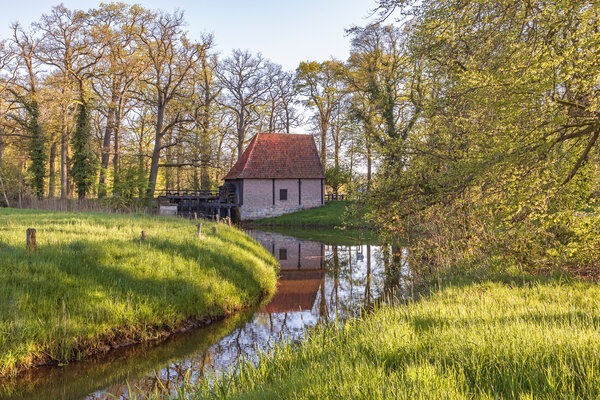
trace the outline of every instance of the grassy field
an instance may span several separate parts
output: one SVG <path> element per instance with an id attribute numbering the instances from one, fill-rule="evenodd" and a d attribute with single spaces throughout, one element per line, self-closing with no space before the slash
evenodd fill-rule
<path id="1" fill-rule="evenodd" d="M 267 218 L 253 222 L 253 224 L 262 225 L 287 226 L 333 227 L 344 226 L 344 221 L 346 209 L 351 203 L 350 201 L 331 201 L 322 206 L 287 214 L 277 217 Z M 354 219 L 347 222 L 355 223 Z"/>
<path id="2" fill-rule="evenodd" d="M 42 361 L 65 362 L 98 350 L 104 350 L 112 344 L 142 341 L 160 337 L 192 320 L 199 321 L 218 318 L 258 303 L 264 296 L 276 290 L 276 261 L 263 247 L 237 229 L 219 225 L 213 235 L 211 223 L 203 222 L 204 237 L 199 240 L 196 235 L 196 224 L 191 221 L 166 218 L 85 213 L 63 213 L 26 210 L 0 209 L 0 376 Z M 25 247 L 25 230 L 30 227 L 37 228 L 38 252 L 28 256 Z M 139 237 L 143 229 L 148 238 L 142 242 Z"/>
<path id="3" fill-rule="evenodd" d="M 597 284 L 578 281 L 562 277 L 538 278 L 527 276 L 516 276 L 499 281 L 459 282 L 407 303 L 379 308 L 362 320 L 352 320 L 341 327 L 325 326 L 313 331 L 304 343 L 284 345 L 262 356 L 257 368 L 248 362 L 210 387 L 187 387 L 193 398 L 217 397 L 253 399 L 278 398 L 305 399 L 499 399 L 587 399 L 600 397 L 600 288 Z"/>

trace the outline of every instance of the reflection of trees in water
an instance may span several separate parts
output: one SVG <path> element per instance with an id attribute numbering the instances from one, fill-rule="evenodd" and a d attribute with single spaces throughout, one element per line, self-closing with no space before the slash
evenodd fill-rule
<path id="1" fill-rule="evenodd" d="M 140 397 L 156 390 L 160 391 L 174 391 L 187 380 L 193 383 L 213 373 L 232 368 L 242 358 L 255 359 L 257 349 L 268 349 L 282 340 L 297 341 L 303 337 L 306 329 L 336 317 L 341 320 L 357 314 L 362 309 L 372 307 L 375 302 L 387 294 L 395 293 L 402 288 L 406 278 L 407 267 L 405 255 L 400 247 L 362 245 L 362 246 L 325 246 L 323 267 L 325 272 L 320 280 L 313 306 L 311 310 L 264 313 L 256 313 L 252 321 L 237 329 L 203 352 L 175 362 L 155 373 L 130 381 L 130 385 L 134 393 Z M 109 393 L 118 398 L 127 398 L 128 386 L 124 384 L 109 389 Z"/>
<path id="2" fill-rule="evenodd" d="M 385 270 L 383 260 L 389 260 L 388 256 L 382 255 L 383 247 L 367 245 L 359 246 L 329 246 L 326 253 L 325 264 L 328 280 L 325 285 L 330 286 L 328 290 L 329 295 L 327 307 L 330 314 L 335 311 L 340 320 L 355 315 L 363 309 L 372 307 L 376 299 L 380 297 L 385 283 Z M 318 300 L 323 301 L 322 297 Z"/>

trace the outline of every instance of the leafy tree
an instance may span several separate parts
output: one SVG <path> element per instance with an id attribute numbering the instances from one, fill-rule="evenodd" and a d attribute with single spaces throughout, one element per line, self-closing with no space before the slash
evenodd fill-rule
<path id="1" fill-rule="evenodd" d="M 31 159 L 29 170 L 32 175 L 32 185 L 35 195 L 40 199 L 44 197 L 46 170 L 47 153 L 46 146 L 46 140 L 41 127 L 38 121 L 39 117 L 39 104 L 34 100 L 27 106 L 30 116 L 29 129 L 31 136 L 29 150 L 29 155 Z"/>
<path id="2" fill-rule="evenodd" d="M 600 46 L 600 5 L 584 1 L 476 1 L 419 1 L 380 1 L 384 14 L 399 8 L 410 20 L 406 25 L 407 45 L 403 51 L 406 63 L 414 66 L 410 78 L 402 83 L 417 112 L 407 120 L 398 108 L 394 114 L 410 128 L 407 135 L 387 135 L 381 148 L 385 158 L 384 167 L 379 173 L 371 200 L 374 218 L 389 231 L 400 232 L 406 227 L 428 233 L 418 240 L 429 243 L 416 252 L 429 261 L 444 259 L 439 255 L 473 254 L 475 250 L 502 248 L 505 254 L 516 254 L 524 260 L 543 255 L 547 247 L 561 246 L 572 238 L 567 227 L 574 224 L 575 211 L 592 201 L 591 163 L 596 162 L 600 124 L 599 101 L 600 63 L 596 55 Z"/>
<path id="3" fill-rule="evenodd" d="M 17 71 L 24 70 L 25 72 L 24 84 L 20 85 L 20 91 L 26 94 L 19 93 L 16 88 L 9 89 L 22 109 L 24 115 L 20 116 L 13 114 L 12 116 L 25 131 L 29 138 L 28 152 L 31 160 L 29 171 L 31 175 L 31 183 L 33 191 L 37 198 L 41 199 L 44 195 L 47 156 L 46 145 L 46 139 L 40 121 L 40 116 L 36 75 L 34 69 L 34 54 L 38 45 L 31 32 L 26 32 L 20 28 L 18 24 L 13 24 L 13 42 L 17 50 L 19 63 L 16 69 Z"/>
<path id="4" fill-rule="evenodd" d="M 46 146 L 46 140 L 41 126 L 39 122 L 39 106 L 37 101 L 27 96 L 19 95 L 13 92 L 18 102 L 21 106 L 26 116 L 22 117 L 14 114 L 10 116 L 28 133 L 28 152 L 31 162 L 28 169 L 31 175 L 31 186 L 36 197 L 40 199 L 44 197 L 46 170 L 47 153 Z"/>
<path id="5" fill-rule="evenodd" d="M 310 62 L 301 62 L 296 71 L 297 87 L 299 92 L 304 98 L 304 105 L 310 108 L 316 109 L 316 116 L 320 137 L 320 152 L 321 162 L 324 167 L 327 165 L 327 137 L 334 113 L 335 108 L 338 107 L 341 96 L 344 94 L 341 86 L 341 73 L 343 70 L 343 65 L 338 61 L 327 61 L 320 63 L 314 61 Z"/>
<path id="6" fill-rule="evenodd" d="M 326 178 L 325 183 L 332 188 L 336 195 L 338 194 L 340 188 L 347 184 L 351 182 L 351 173 L 344 168 L 340 166 L 334 166 L 326 169 L 325 174 Z"/>
<path id="7" fill-rule="evenodd" d="M 78 197 L 81 199 L 85 198 L 92 190 L 96 176 L 97 166 L 97 159 L 93 149 L 91 126 L 89 110 L 90 106 L 85 99 L 81 99 L 77 113 L 75 130 L 71 139 L 71 143 L 73 151 L 71 173 L 77 188 Z"/>

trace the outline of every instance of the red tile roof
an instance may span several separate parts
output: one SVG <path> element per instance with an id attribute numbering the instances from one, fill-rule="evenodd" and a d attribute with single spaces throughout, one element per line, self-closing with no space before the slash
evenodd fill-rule
<path id="1" fill-rule="evenodd" d="M 286 134 L 258 133 L 252 140 L 242 155 L 224 179 L 270 179 L 274 178 L 281 179 L 320 179 L 325 178 L 316 146 L 312 136 L 303 134 Z"/>

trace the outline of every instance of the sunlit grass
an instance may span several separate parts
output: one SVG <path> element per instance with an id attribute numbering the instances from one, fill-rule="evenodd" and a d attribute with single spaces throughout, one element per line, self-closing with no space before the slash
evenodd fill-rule
<path id="1" fill-rule="evenodd" d="M 338 227 L 344 225 L 346 209 L 353 202 L 347 201 L 329 201 L 325 205 L 295 212 L 276 217 L 262 219 L 253 223 L 263 225 L 288 226 L 286 225 L 297 226 L 326 227 Z M 350 220 L 349 222 L 356 224 L 356 221 Z"/>
<path id="2" fill-rule="evenodd" d="M 485 282 L 450 286 L 421 299 L 398 305 L 382 307 L 362 320 L 353 320 L 340 327 L 324 326 L 309 334 L 307 340 L 300 345 L 286 344 L 262 355 L 258 366 L 245 362 L 234 372 L 226 375 L 213 385 L 192 386 L 182 389 L 191 398 L 233 398 L 256 399 L 272 398 L 309 399 L 397 399 L 513 399 L 587 399 L 600 397 L 600 288 L 595 284 L 559 278 L 541 279 L 530 278 L 511 282 Z"/>
<path id="3" fill-rule="evenodd" d="M 222 316 L 257 303 L 262 296 L 276 290 L 276 261 L 262 246 L 235 228 L 218 225 L 216 233 L 211 232 L 213 224 L 203 221 L 203 238 L 197 239 L 196 224 L 191 221 L 166 218 L 85 213 L 64 213 L 23 210 L 0 209 L 0 375 L 45 357 L 62 362 L 82 356 L 77 350 L 92 350 L 100 345 L 100 339 L 118 341 L 143 340 L 158 336 L 160 332 L 188 320 Z M 28 256 L 25 246 L 25 230 L 30 227 L 37 228 L 38 252 Z M 139 240 L 143 229 L 147 235 L 146 241 Z"/>

